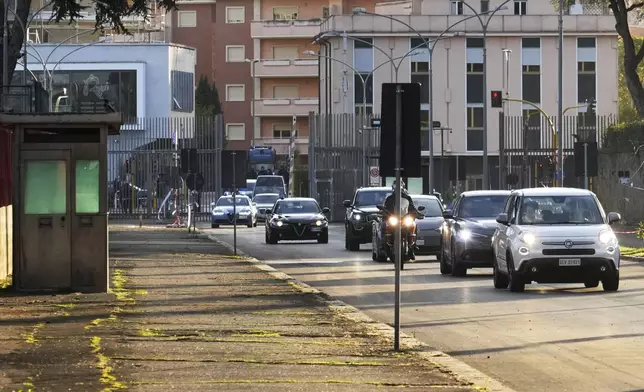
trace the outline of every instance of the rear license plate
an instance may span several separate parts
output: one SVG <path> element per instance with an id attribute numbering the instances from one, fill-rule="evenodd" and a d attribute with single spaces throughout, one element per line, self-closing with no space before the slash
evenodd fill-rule
<path id="1" fill-rule="evenodd" d="M 581 264 L 581 259 L 577 258 L 573 259 L 559 259 L 559 266 L 580 266 Z"/>
<path id="2" fill-rule="evenodd" d="M 317 227 L 314 227 L 312 228 L 311 229 L 312 232 L 317 232 L 321 231 L 321 228 Z"/>
<path id="3" fill-rule="evenodd" d="M 425 244 L 425 240 L 423 239 L 418 239 L 416 242 L 417 245 L 420 246 L 424 246 Z"/>

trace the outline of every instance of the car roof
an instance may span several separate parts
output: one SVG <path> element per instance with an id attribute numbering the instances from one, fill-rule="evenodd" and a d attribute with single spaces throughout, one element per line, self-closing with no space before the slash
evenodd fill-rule
<path id="1" fill-rule="evenodd" d="M 390 187 L 362 187 L 357 189 L 357 192 L 370 191 L 390 191 L 393 189 Z"/>
<path id="2" fill-rule="evenodd" d="M 540 187 L 538 188 L 528 188 L 516 190 L 515 189 L 514 193 L 518 193 L 523 196 L 587 196 L 594 195 L 594 193 L 588 190 L 579 188 L 559 187 Z"/>
<path id="3" fill-rule="evenodd" d="M 258 193 L 260 194 L 255 194 L 254 198 L 255 197 L 260 196 L 278 196 L 279 198 L 280 194 L 276 193 Z"/>
<path id="4" fill-rule="evenodd" d="M 314 198 L 296 197 L 292 197 L 290 198 L 286 198 L 278 200 L 278 202 L 281 201 L 313 201 L 317 202 Z"/>
<path id="5" fill-rule="evenodd" d="M 489 196 L 502 195 L 509 196 L 512 192 L 508 190 L 475 190 L 473 191 L 466 191 L 461 193 L 461 196 L 465 197 L 476 196 Z"/>
<path id="6" fill-rule="evenodd" d="M 243 198 L 247 198 L 249 197 L 243 194 L 238 193 L 236 196 L 237 197 Z M 219 197 L 221 198 L 219 199 L 224 198 L 231 198 L 234 196 L 230 195 L 223 195 Z"/>
<path id="7" fill-rule="evenodd" d="M 434 195 L 416 194 L 410 194 L 412 195 L 408 195 L 413 199 L 418 199 L 422 198 L 429 199 L 433 199 L 439 201 L 438 197 L 434 196 Z"/>

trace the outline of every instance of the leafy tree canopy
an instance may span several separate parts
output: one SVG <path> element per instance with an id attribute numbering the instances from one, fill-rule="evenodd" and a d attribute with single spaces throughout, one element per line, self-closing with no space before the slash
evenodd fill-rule
<path id="1" fill-rule="evenodd" d="M 618 58 L 620 71 L 618 77 L 618 118 L 620 122 L 630 123 L 638 120 L 641 118 L 638 113 L 634 105 L 633 100 L 628 90 L 623 69 L 624 57 L 624 49 L 623 40 L 619 40 L 619 56 Z M 644 79 L 644 62 L 637 65 L 637 73 L 640 80 Z M 644 43 L 644 38 L 640 37 L 633 37 L 633 40 L 636 47 L 641 47 Z"/>
<path id="2" fill-rule="evenodd" d="M 221 105 L 217 88 L 214 83 L 212 84 L 209 83 L 207 78 L 203 74 L 199 80 L 195 93 L 196 110 L 196 114 L 202 116 L 213 116 L 221 113 Z"/>

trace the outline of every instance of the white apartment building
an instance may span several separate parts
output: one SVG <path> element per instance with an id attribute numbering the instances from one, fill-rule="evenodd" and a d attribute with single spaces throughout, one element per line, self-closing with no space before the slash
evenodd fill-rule
<path id="1" fill-rule="evenodd" d="M 409 25 L 423 36 L 433 39 L 450 26 L 456 24 L 445 37 L 436 43 L 433 53 L 433 119 L 452 131 L 445 131 L 442 147 L 440 131 L 434 131 L 434 152 L 437 163 L 443 150 L 445 157 L 442 175 L 438 171 L 442 165 L 435 164 L 435 184 L 442 178 L 444 186 L 458 178 L 466 189 L 480 189 L 482 185 L 483 111 L 487 110 L 488 146 L 490 183 L 493 188 L 498 181 L 499 127 L 499 109 L 490 108 L 490 94 L 492 90 L 504 90 L 510 98 L 533 102 L 551 116 L 556 116 L 558 103 L 558 11 L 549 0 L 485 0 L 464 2 L 456 0 L 416 0 L 376 4 L 376 13 L 388 15 Z M 614 27 L 615 21 L 609 10 L 595 5 L 586 5 L 582 0 L 564 11 L 563 82 L 563 106 L 568 109 L 565 116 L 574 116 L 585 109 L 573 108 L 596 98 L 598 115 L 617 114 L 618 37 Z M 348 15 L 333 15 L 322 24 L 319 37 L 322 54 L 350 64 L 365 77 L 377 66 L 367 90 L 368 112 L 381 113 L 381 84 L 395 81 L 395 72 L 388 58 L 402 57 L 424 42 L 404 24 L 380 16 L 356 13 Z M 354 71 L 337 61 L 332 61 L 330 71 L 325 70 L 326 62 L 320 62 L 321 88 L 321 113 L 357 111 L 362 104 L 362 89 L 359 77 L 353 77 Z M 429 52 L 421 48 L 421 53 L 403 59 L 397 75 L 397 82 L 417 82 L 421 84 L 421 106 L 423 122 L 429 118 Z M 483 30 L 481 22 L 476 17 L 457 23 L 472 15 L 501 7 L 490 19 L 487 30 L 487 91 L 483 91 Z M 510 116 L 527 115 L 534 108 L 518 101 L 504 104 L 504 112 Z M 552 131 L 541 129 L 541 146 L 552 146 Z M 428 156 L 429 135 L 427 129 L 423 133 L 423 156 Z M 343 34 L 371 43 L 379 49 L 355 40 L 342 38 Z M 487 94 L 488 108 L 483 108 L 483 98 Z M 563 148 L 572 148 L 572 141 L 567 141 Z M 488 17 L 484 15 L 481 20 L 487 23 Z"/>

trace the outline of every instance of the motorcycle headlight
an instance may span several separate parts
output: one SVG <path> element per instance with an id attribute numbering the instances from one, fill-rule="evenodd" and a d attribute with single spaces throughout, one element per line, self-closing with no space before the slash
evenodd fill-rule
<path id="1" fill-rule="evenodd" d="M 278 221 L 277 220 L 276 225 L 279 227 L 283 226 L 283 222 L 282 221 Z"/>
<path id="2" fill-rule="evenodd" d="M 415 221 L 412 217 L 408 216 L 404 218 L 403 223 L 404 225 L 410 227 L 411 225 L 412 227 L 415 222 Z"/>
<path id="3" fill-rule="evenodd" d="M 470 239 L 472 235 L 471 231 L 467 229 L 463 229 L 458 231 L 458 237 L 461 239 L 466 241 Z"/>
<path id="4" fill-rule="evenodd" d="M 527 232 L 523 232 L 519 235 L 519 239 L 523 242 L 528 245 L 532 245 L 536 241 L 536 237 L 531 233 Z"/>
<path id="5" fill-rule="evenodd" d="M 388 223 L 393 226 L 397 225 L 398 223 L 399 222 L 397 217 L 393 216 L 392 216 L 388 218 Z"/>
<path id="6" fill-rule="evenodd" d="M 617 238 L 612 230 L 605 230 L 599 233 L 599 240 L 601 244 L 615 246 L 617 242 Z"/>
<path id="7" fill-rule="evenodd" d="M 362 218 L 361 214 L 354 214 L 353 217 L 354 220 L 360 220 Z"/>

